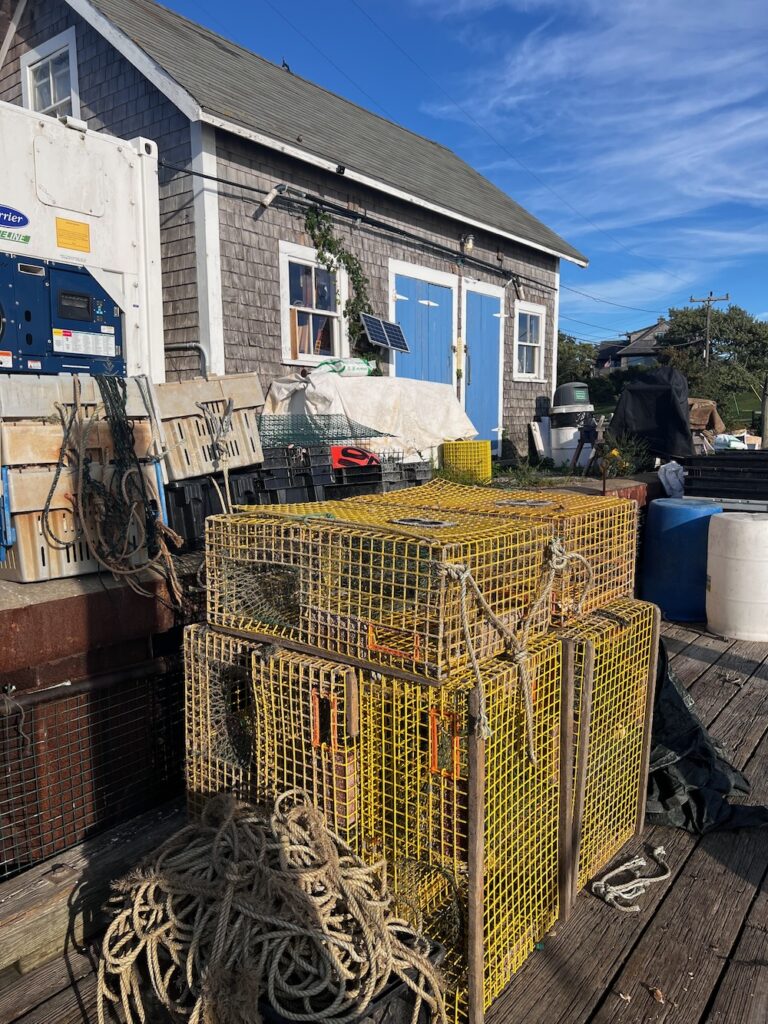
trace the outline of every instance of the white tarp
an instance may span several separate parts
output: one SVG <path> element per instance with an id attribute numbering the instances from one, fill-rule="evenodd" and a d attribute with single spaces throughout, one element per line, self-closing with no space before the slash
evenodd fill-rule
<path id="1" fill-rule="evenodd" d="M 340 415 L 390 436 L 392 440 L 388 446 L 410 453 L 424 453 L 445 441 L 472 438 L 477 432 L 458 401 L 451 386 L 392 377 L 345 377 L 339 374 L 323 372 L 302 377 L 298 374 L 273 381 L 268 391 L 263 412 L 269 414 L 318 415 Z"/>

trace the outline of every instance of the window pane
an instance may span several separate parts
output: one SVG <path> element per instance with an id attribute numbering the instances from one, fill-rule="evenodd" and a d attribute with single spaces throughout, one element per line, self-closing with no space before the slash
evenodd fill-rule
<path id="1" fill-rule="evenodd" d="M 525 345 L 518 345 L 518 373 L 533 375 L 536 371 L 536 350 L 534 347 Z"/>
<path id="2" fill-rule="evenodd" d="M 312 354 L 311 323 L 310 315 L 296 310 L 291 310 L 291 355 L 294 360 L 303 356 Z"/>
<path id="3" fill-rule="evenodd" d="M 315 270 L 315 283 L 316 291 L 315 308 L 325 310 L 336 311 L 336 275 L 326 269 L 318 266 Z"/>
<path id="4" fill-rule="evenodd" d="M 312 268 L 299 263 L 289 262 L 289 301 L 292 306 L 297 305 L 311 308 L 313 304 L 312 297 Z"/>
<path id="5" fill-rule="evenodd" d="M 312 317 L 313 327 L 314 354 L 328 356 L 333 355 L 333 320 L 326 316 L 320 316 L 316 315 Z"/>
<path id="6" fill-rule="evenodd" d="M 60 103 L 54 106 L 51 110 L 58 116 L 72 115 L 72 109 L 71 98 L 69 97 Z"/>
<path id="7" fill-rule="evenodd" d="M 33 100 L 35 109 L 42 112 L 52 104 L 51 88 L 49 70 L 49 62 L 45 62 L 35 67 L 32 72 L 33 88 Z"/>
<path id="8" fill-rule="evenodd" d="M 66 99 L 70 96 L 70 84 L 69 55 L 66 49 L 52 59 L 53 95 L 54 101 L 57 102 Z"/>
<path id="9" fill-rule="evenodd" d="M 529 343 L 535 345 L 539 344 L 540 317 L 537 315 L 530 314 L 528 318 L 528 335 Z"/>

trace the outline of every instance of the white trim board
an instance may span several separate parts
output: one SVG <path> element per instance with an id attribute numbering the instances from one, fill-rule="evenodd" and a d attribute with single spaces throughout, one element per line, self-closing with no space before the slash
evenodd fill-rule
<path id="1" fill-rule="evenodd" d="M 554 398 L 554 393 L 557 387 L 558 355 L 559 310 L 560 304 L 560 268 L 558 263 L 556 274 L 554 297 L 553 326 L 552 358 L 551 365 L 551 397 Z"/>
<path id="2" fill-rule="evenodd" d="M 80 119 L 80 103 L 78 73 L 78 63 L 75 26 L 71 27 L 39 44 L 34 50 L 29 50 L 20 57 L 20 64 L 22 95 L 22 104 L 26 109 L 35 110 L 31 103 L 30 76 L 30 69 L 39 62 L 48 58 L 59 51 L 67 49 L 69 57 L 70 90 L 72 111 L 71 116 L 76 119 Z"/>
<path id="3" fill-rule="evenodd" d="M 514 323 L 513 328 L 513 380 L 518 382 L 541 383 L 547 383 L 546 370 L 547 318 L 545 305 L 517 299 L 514 303 L 513 308 Z M 518 370 L 518 363 L 517 354 L 519 339 L 519 313 L 527 313 L 540 316 L 542 321 L 540 334 L 539 353 L 540 364 L 538 368 L 539 372 L 535 374 L 521 374 Z"/>
<path id="4" fill-rule="evenodd" d="M 195 235 L 196 276 L 198 297 L 199 339 L 206 350 L 209 372 L 215 374 L 226 373 L 220 247 L 218 184 L 204 177 L 192 176 Z M 215 129 L 197 120 L 190 123 L 190 138 L 193 170 L 214 177 L 218 174 L 217 165 Z"/>
<path id="5" fill-rule="evenodd" d="M 289 261 L 293 259 L 318 267 L 322 267 L 317 258 L 317 253 L 314 248 L 283 240 L 278 240 L 281 343 L 281 360 L 284 365 L 313 366 L 333 358 L 346 358 L 350 354 L 348 325 L 344 310 L 349 290 L 348 275 L 342 268 L 336 269 L 337 281 L 337 299 L 339 331 L 339 352 L 332 355 L 307 356 L 297 359 L 291 358 L 290 326 Z"/>
<path id="6" fill-rule="evenodd" d="M 186 116 L 191 120 L 199 120 L 201 113 L 201 109 L 197 101 L 140 47 L 127 36 L 87 0 L 66 0 L 69 6 L 100 34 L 133 65 Z"/>

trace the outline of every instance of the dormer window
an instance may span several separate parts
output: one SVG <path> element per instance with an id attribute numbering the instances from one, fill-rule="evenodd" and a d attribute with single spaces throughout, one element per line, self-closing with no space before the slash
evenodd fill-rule
<path id="1" fill-rule="evenodd" d="M 79 118 L 80 114 L 78 93 L 75 30 L 71 27 L 21 57 L 22 95 L 24 107 L 55 117 L 72 116 Z"/>

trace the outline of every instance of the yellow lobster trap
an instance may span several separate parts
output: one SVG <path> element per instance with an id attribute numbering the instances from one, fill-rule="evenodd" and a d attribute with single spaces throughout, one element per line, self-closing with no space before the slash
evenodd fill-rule
<path id="1" fill-rule="evenodd" d="M 229 636 L 196 625 L 186 630 L 187 712 L 187 771 L 191 810 L 198 810 L 203 797 L 225 789 L 255 803 L 301 785 L 355 852 L 372 862 L 385 858 L 400 910 L 448 948 L 445 966 L 452 1020 L 476 1022 L 557 918 L 567 877 L 561 869 L 570 840 L 568 816 L 571 800 L 570 706 L 559 641 L 550 636 L 532 640 L 525 664 L 504 657 L 484 663 L 482 675 L 490 738 L 478 736 L 479 694 L 473 673 L 464 672 L 440 687 L 362 670 L 352 673 L 338 663 Z M 528 757 L 529 713 L 536 752 L 535 764 Z"/>
<path id="2" fill-rule="evenodd" d="M 197 814 L 208 797 L 219 792 L 231 792 L 240 799 L 254 803 L 272 802 L 279 792 L 297 788 L 306 790 L 338 835 L 358 850 L 359 788 L 357 739 L 359 731 L 356 672 L 342 665 L 282 651 L 277 654 L 267 646 L 233 637 L 204 626 L 189 626 L 185 634 L 187 791 L 190 811 Z"/>
<path id="3" fill-rule="evenodd" d="M 548 547 L 554 532 L 550 523 L 439 513 L 416 513 L 350 502 L 295 506 L 210 518 L 206 522 L 206 559 L 209 623 L 244 635 L 272 639 L 302 650 L 323 650 L 357 665 L 381 665 L 410 676 L 442 682 L 473 659 L 487 659 L 513 647 L 512 634 L 536 635 L 548 629 L 550 612 L 548 600 L 539 600 L 547 573 Z"/>
<path id="4" fill-rule="evenodd" d="M 571 774 L 568 681 L 564 676 L 560 641 L 551 636 L 531 642 L 524 668 L 511 659 L 497 658 L 484 664 L 482 674 L 490 737 L 482 740 L 476 728 L 480 711 L 479 692 L 472 673 L 458 674 L 441 688 L 363 671 L 360 675 L 361 828 L 372 850 L 380 843 L 394 879 L 394 889 L 406 907 L 417 907 L 427 931 L 448 945 L 447 971 L 452 987 L 448 997 L 457 1021 L 482 1019 L 482 1013 L 501 992 L 535 946 L 557 920 L 570 836 L 568 825 Z M 531 717 L 535 764 L 528 756 L 528 713 Z M 526 710 L 525 687 L 531 688 L 530 712 Z"/>
<path id="5" fill-rule="evenodd" d="M 575 770 L 572 827 L 571 903 L 581 888 L 605 867 L 627 841 L 643 829 L 661 613 L 655 605 L 631 599 L 617 600 L 560 633 L 573 660 L 574 690 Z"/>
<path id="6" fill-rule="evenodd" d="M 365 501 L 366 505 L 406 509 L 413 514 L 427 514 L 427 509 L 445 516 L 460 513 L 508 518 L 550 524 L 566 551 L 578 557 L 565 566 L 553 589 L 552 615 L 554 625 L 563 624 L 614 599 L 632 594 L 634 588 L 637 541 L 637 503 L 629 499 L 555 490 L 505 490 L 493 487 L 474 487 L 438 480 L 422 486 L 363 499 L 351 499 L 346 504 Z"/>
<path id="7" fill-rule="evenodd" d="M 492 479 L 492 465 L 491 442 L 486 440 L 476 441 L 466 441 L 447 442 L 443 443 L 441 451 L 443 468 L 453 473 L 459 474 L 468 481 L 479 483 L 486 483 Z"/>

